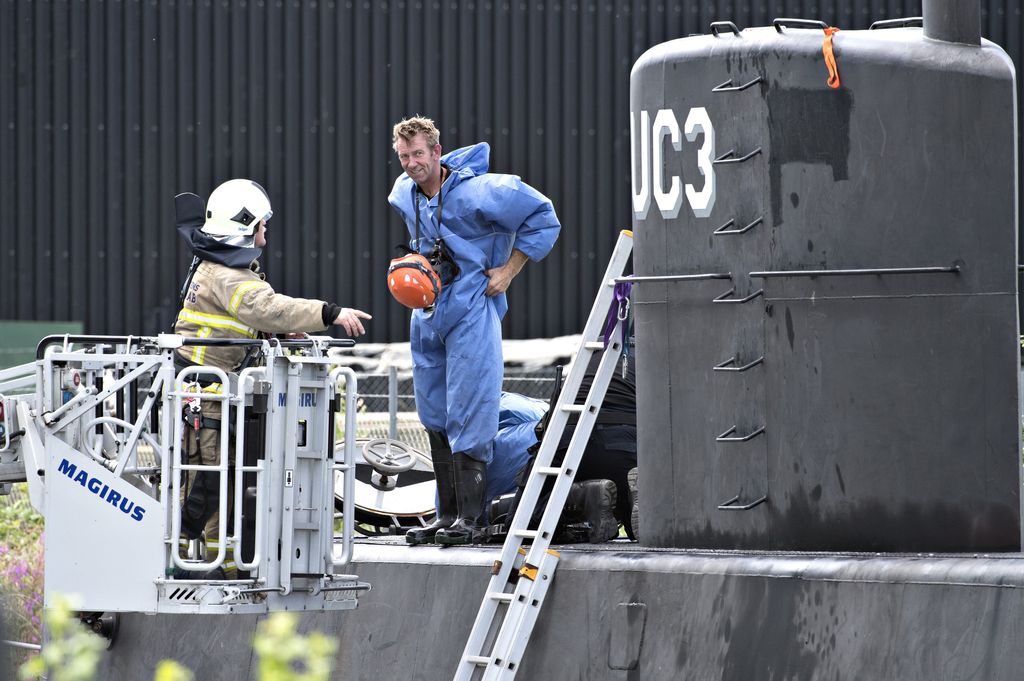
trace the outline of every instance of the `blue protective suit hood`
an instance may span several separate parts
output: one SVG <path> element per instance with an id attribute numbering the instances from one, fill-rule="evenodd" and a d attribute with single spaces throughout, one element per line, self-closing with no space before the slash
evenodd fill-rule
<path id="1" fill-rule="evenodd" d="M 454 150 L 442 156 L 441 161 L 452 173 L 452 180 L 457 180 L 453 185 L 464 179 L 485 174 L 489 171 L 489 160 L 490 148 L 488 143 L 480 143 Z"/>

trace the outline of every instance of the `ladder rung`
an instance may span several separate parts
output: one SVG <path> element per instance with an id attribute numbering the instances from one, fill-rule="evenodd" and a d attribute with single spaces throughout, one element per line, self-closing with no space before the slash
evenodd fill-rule
<path id="1" fill-rule="evenodd" d="M 488 587 L 460 660 L 456 681 L 465 681 L 482 672 L 468 664 L 483 667 L 482 674 L 496 674 L 506 681 L 510 681 L 516 674 L 559 558 L 558 553 L 549 549 L 552 529 L 512 529 L 525 526 L 522 517 L 530 517 L 538 504 L 536 497 L 527 503 L 525 495 L 505 539 L 501 555 L 508 557 L 495 561 L 491 573 L 492 585 Z M 615 341 L 607 347 L 598 341 L 596 328 L 605 320 L 614 297 L 615 280 L 622 272 L 632 249 L 633 232 L 623 231 L 618 240 L 585 327 L 584 340 L 578 347 L 575 359 L 580 360 L 605 352 L 601 365 L 607 370 L 607 360 L 618 357 L 623 345 Z M 546 504 L 545 513 L 554 505 L 564 504 L 569 488 L 561 483 L 572 481 L 584 447 L 577 446 L 566 453 L 564 462 L 558 468 L 546 459 L 546 466 L 535 466 L 530 474 L 544 477 L 531 479 L 530 488 L 537 482 L 559 482 Z M 595 375 L 586 400 L 588 404 L 576 405 L 576 394 L 566 400 L 560 395 L 556 407 L 560 414 L 579 414 L 581 422 L 590 421 L 602 403 L 594 397 L 608 388 L 609 376 L 600 379 Z M 507 593 L 508 583 L 503 586 L 493 583 L 503 572 L 502 561 L 512 560 L 512 569 L 521 577 L 512 593 Z M 506 607 L 495 635 L 494 630 L 499 602 Z M 578 364 L 566 386 L 579 386 L 576 374 L 580 368 Z M 561 437 L 561 430 L 549 429 L 544 439 Z M 539 553 L 541 558 L 534 564 L 526 563 L 526 556 Z"/>
<path id="2" fill-rule="evenodd" d="M 501 592 L 489 592 L 488 597 L 496 601 L 508 603 L 512 601 L 515 595 L 511 593 Z"/>
<path id="3" fill-rule="evenodd" d="M 319 530 L 320 528 L 320 524 L 313 522 L 309 522 L 297 521 L 293 523 L 293 529 L 296 530 L 306 531 Z"/>

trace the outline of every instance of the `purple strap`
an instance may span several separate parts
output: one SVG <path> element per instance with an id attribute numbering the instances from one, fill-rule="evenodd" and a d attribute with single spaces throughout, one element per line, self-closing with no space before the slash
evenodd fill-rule
<path id="1" fill-rule="evenodd" d="M 621 282 L 615 284 L 612 303 L 609 309 L 602 336 L 605 348 L 607 347 L 616 324 L 620 321 L 625 321 L 628 317 L 630 304 L 629 299 L 633 282 Z M 622 323 L 622 339 L 624 349 L 626 345 L 627 325 Z"/>

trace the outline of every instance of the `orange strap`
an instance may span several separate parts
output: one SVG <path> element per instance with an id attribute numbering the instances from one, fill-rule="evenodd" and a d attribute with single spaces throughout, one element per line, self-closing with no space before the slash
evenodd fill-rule
<path id="1" fill-rule="evenodd" d="M 833 49 L 833 34 L 841 30 L 836 27 L 829 27 L 824 29 L 825 37 L 823 45 L 823 53 L 829 75 L 828 76 L 827 85 L 831 88 L 836 89 L 840 87 L 840 79 Z"/>

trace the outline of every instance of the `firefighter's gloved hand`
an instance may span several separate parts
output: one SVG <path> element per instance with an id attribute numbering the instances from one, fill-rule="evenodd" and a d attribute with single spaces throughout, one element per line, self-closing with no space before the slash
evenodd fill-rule
<path id="1" fill-rule="evenodd" d="M 365 330 L 361 320 L 371 320 L 372 316 L 360 310 L 351 308 L 342 308 L 332 324 L 342 326 L 350 337 L 356 337 L 365 334 Z"/>

